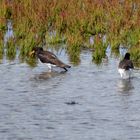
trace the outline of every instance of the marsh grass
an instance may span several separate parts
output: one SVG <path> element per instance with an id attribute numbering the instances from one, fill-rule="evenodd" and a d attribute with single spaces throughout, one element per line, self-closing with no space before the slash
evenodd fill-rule
<path id="1" fill-rule="evenodd" d="M 25 62 L 31 66 L 32 67 L 36 67 L 37 65 L 37 59 L 33 57 L 29 57 L 27 58 L 22 62 Z"/>
<path id="2" fill-rule="evenodd" d="M 58 44 L 62 44 L 66 42 L 66 39 L 64 38 L 65 37 L 60 34 L 58 34 L 58 32 L 53 31 L 51 32 L 47 32 L 45 36 L 46 43 L 53 45 Z"/>
<path id="3" fill-rule="evenodd" d="M 0 59 L 4 58 L 3 57 L 4 51 L 4 45 L 2 40 L 0 40 Z"/>
<path id="4" fill-rule="evenodd" d="M 12 39 L 11 37 L 6 44 L 6 55 L 7 59 L 12 60 L 14 60 L 16 56 L 16 47 L 14 41 L 13 37 Z"/>
<path id="5" fill-rule="evenodd" d="M 106 57 L 106 50 L 108 46 L 108 45 L 107 41 L 106 43 L 103 42 L 101 37 L 98 35 L 95 37 L 95 44 L 93 46 L 94 49 L 92 57 L 92 61 L 96 64 L 98 65 L 101 64 L 102 60 L 102 59 Z"/>
<path id="6" fill-rule="evenodd" d="M 67 44 L 68 48 L 67 46 L 67 51 L 69 55 L 70 60 L 74 65 L 78 65 L 80 62 L 80 55 L 82 47 L 82 43 L 81 45 L 82 38 L 80 34 L 78 34 L 78 33 L 73 35 L 73 33 L 70 34 L 72 35 L 68 34 L 67 35 Z"/>
<path id="7" fill-rule="evenodd" d="M 131 53 L 131 57 L 134 62 L 135 65 L 139 67 L 140 65 L 140 40 L 134 47 L 129 49 L 130 53 Z"/>
<path id="8" fill-rule="evenodd" d="M 82 47 L 93 50 L 94 48 L 93 60 L 100 63 L 102 57 L 104 57 L 105 52 L 105 48 L 106 48 L 102 42 L 98 43 L 97 40 L 94 45 L 90 45 L 84 42 L 88 42 L 90 36 L 98 36 L 99 34 L 103 35 L 106 34 L 108 38 L 108 42 L 110 43 L 113 52 L 117 52 L 121 43 L 130 49 L 134 55 L 140 49 L 135 47 L 140 39 L 140 23 L 139 19 L 140 15 L 140 2 L 136 0 L 121 1 L 115 0 L 111 1 L 87 0 L 68 0 L 70 1 L 63 0 L 59 1 L 55 0 L 39 0 L 16 0 L 12 1 L 8 0 L 1 0 L 0 3 L 0 21 L 0 31 L 4 31 L 6 26 L 6 19 L 12 19 L 16 42 L 17 43 L 13 46 L 17 46 L 20 50 L 20 56 L 24 57 L 28 57 L 29 52 L 33 46 L 41 46 L 47 43 L 50 44 L 67 43 L 67 51 L 72 62 L 77 63 L 80 61 L 80 54 Z M 11 49 L 12 47 L 8 50 L 13 52 L 10 54 L 14 54 L 15 51 Z M 55 35 L 51 36 L 50 33 L 55 31 Z M 3 36 L 0 32 L 0 37 L 2 40 Z M 133 57 L 138 61 L 140 58 Z M 13 45 L 12 43 L 9 44 Z"/>
<path id="9" fill-rule="evenodd" d="M 80 55 L 81 49 L 79 45 L 77 44 L 72 44 L 72 46 L 68 47 L 68 52 L 70 61 L 74 64 L 72 65 L 78 65 L 80 62 Z"/>

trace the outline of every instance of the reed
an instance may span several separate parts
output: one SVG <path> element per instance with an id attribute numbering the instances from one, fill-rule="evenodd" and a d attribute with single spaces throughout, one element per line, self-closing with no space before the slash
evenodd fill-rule
<path id="1" fill-rule="evenodd" d="M 90 36 L 98 36 L 99 34 L 103 35 L 107 35 L 109 43 L 111 44 L 111 47 L 114 52 L 119 49 L 120 44 L 124 44 L 126 47 L 135 49 L 135 46 L 140 38 L 139 35 L 140 27 L 140 23 L 139 19 L 140 15 L 140 2 L 136 0 L 119 1 L 117 0 L 110 1 L 88 0 L 69 0 L 69 3 L 65 0 L 58 1 L 58 0 L 22 0 L 16 0 L 12 1 L 8 0 L 1 0 L 0 3 L 0 21 L 0 30 L 5 30 L 6 24 L 6 19 L 12 19 L 13 23 L 16 40 L 16 45 L 21 51 L 21 55 L 26 57 L 31 49 L 34 45 L 41 45 L 47 43 L 53 44 L 60 43 L 66 43 L 68 52 L 72 61 L 79 59 L 80 53 L 82 46 L 89 48 L 96 49 L 97 56 L 99 56 L 100 50 L 100 46 L 104 44 L 99 45 L 98 43 L 90 46 L 90 45 L 84 42 L 88 42 Z M 50 34 L 53 30 L 57 34 L 51 37 Z M 103 50 L 103 54 L 100 54 L 104 56 L 104 48 Z M 3 35 L 0 34 L 1 39 Z M 95 54 L 94 57 L 95 60 Z"/>
<path id="2" fill-rule="evenodd" d="M 92 61 L 96 64 L 98 65 L 101 64 L 103 58 L 106 58 L 106 50 L 108 45 L 107 41 L 106 43 L 103 43 L 102 39 L 98 34 L 95 38 L 95 42 L 94 49 L 92 57 Z"/>
<path id="3" fill-rule="evenodd" d="M 0 3 L 0 40 L 2 40 L 4 35 L 4 33 L 6 29 L 6 21 L 5 16 L 6 8 L 4 2 L 4 0 L 2 0 Z"/>
<path id="4" fill-rule="evenodd" d="M 16 56 L 16 47 L 14 41 L 13 37 L 12 39 L 11 37 L 6 44 L 6 55 L 7 59 L 12 60 L 14 60 Z"/>
<path id="5" fill-rule="evenodd" d="M 74 65 L 78 65 L 80 62 L 80 56 L 81 48 L 81 44 L 79 43 L 81 43 L 80 39 L 81 41 L 81 36 L 78 34 L 74 34 L 76 35 L 68 35 L 67 45 L 68 47 L 67 46 L 67 51 L 69 55 L 70 60 Z"/>
<path id="6" fill-rule="evenodd" d="M 35 45 L 36 47 L 37 41 L 36 39 L 35 41 L 35 36 L 31 33 L 27 34 L 26 35 L 22 40 L 20 43 L 20 57 L 24 58 L 29 57 L 29 51 L 30 53 L 32 49 Z"/>
<path id="7" fill-rule="evenodd" d="M 29 57 L 21 61 L 25 62 L 33 68 L 37 66 L 37 59 L 33 57 Z"/>
<path id="8" fill-rule="evenodd" d="M 135 46 L 130 48 L 129 50 L 129 52 L 130 50 L 132 61 L 133 59 L 137 66 L 140 66 L 140 39 L 135 45 Z"/>
<path id="9" fill-rule="evenodd" d="M 55 44 L 53 45 L 57 44 L 61 44 L 66 42 L 66 40 L 64 36 L 60 34 L 57 33 L 59 32 L 53 31 L 49 32 L 46 32 L 45 39 L 47 44 L 51 44 L 51 45 Z"/>
<path id="10" fill-rule="evenodd" d="M 4 47 L 3 42 L 4 41 L 0 40 L 0 59 L 4 58 L 3 57 L 4 51 Z"/>

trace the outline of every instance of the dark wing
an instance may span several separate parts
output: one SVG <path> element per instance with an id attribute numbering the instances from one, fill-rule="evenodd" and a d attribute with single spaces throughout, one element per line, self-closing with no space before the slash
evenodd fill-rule
<path id="1" fill-rule="evenodd" d="M 128 60 L 127 64 L 128 62 L 128 67 L 133 69 L 134 68 L 133 63 L 131 60 Z"/>
<path id="2" fill-rule="evenodd" d="M 133 64 L 131 60 L 122 60 L 119 64 L 119 68 L 126 69 L 124 70 L 129 70 L 131 67 L 133 69 L 134 68 Z"/>
<path id="3" fill-rule="evenodd" d="M 50 63 L 46 56 L 41 53 L 37 54 L 37 56 L 40 60 L 42 63 Z"/>
<path id="4" fill-rule="evenodd" d="M 57 58 L 57 56 L 53 53 L 49 51 L 44 51 L 43 53 L 44 55 L 48 55 L 50 57 Z"/>
<path id="5" fill-rule="evenodd" d="M 50 52 L 46 51 L 42 52 L 44 53 L 40 53 L 39 52 L 38 57 L 42 63 L 50 63 L 54 65 L 58 66 L 62 68 L 66 67 L 68 65 L 65 65 L 62 61 L 57 58 L 57 56 Z"/>

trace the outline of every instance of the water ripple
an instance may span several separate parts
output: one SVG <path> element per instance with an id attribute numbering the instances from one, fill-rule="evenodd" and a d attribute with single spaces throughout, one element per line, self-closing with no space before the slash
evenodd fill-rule
<path id="1" fill-rule="evenodd" d="M 106 65 L 97 66 L 91 63 L 89 57 L 89 53 L 81 54 L 84 59 L 81 61 L 81 65 L 73 67 L 66 73 L 56 72 L 58 71 L 51 72 L 47 72 L 45 65 L 40 65 L 33 69 L 25 64 L 12 63 L 12 65 L 6 62 L 1 64 L 0 74 L 1 78 L 0 83 L 1 87 L 0 94 L 0 139 L 11 140 L 76 140 L 123 140 L 140 139 L 140 106 L 139 71 L 134 74 L 134 78 L 129 81 L 121 80 L 117 71 L 117 64 L 119 60 L 114 58 L 109 59 Z"/>

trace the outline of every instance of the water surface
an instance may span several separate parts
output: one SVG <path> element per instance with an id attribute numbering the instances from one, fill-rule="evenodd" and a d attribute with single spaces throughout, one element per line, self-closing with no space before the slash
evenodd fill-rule
<path id="1" fill-rule="evenodd" d="M 14 61 L 10 62 L 4 59 L 0 65 L 0 78 L 1 76 L 0 85 L 0 139 L 3 140 L 140 140 L 140 91 L 139 87 L 140 79 L 140 71 L 134 71 L 134 77 L 130 80 L 122 80 L 117 72 L 118 58 L 111 57 L 103 62 L 102 65 L 98 66 L 91 62 L 91 54 L 85 50 L 81 54 L 81 64 L 77 66 L 73 66 L 67 73 L 61 72 L 61 70 L 55 67 L 55 72 L 48 72 L 48 69 L 46 65 L 39 62 L 37 67 L 33 68 L 24 63 L 19 63 L 18 58 Z M 57 54 L 64 62 L 69 63 L 68 59 L 65 53 Z M 71 102 L 75 102 L 75 104 L 71 104 Z"/>

